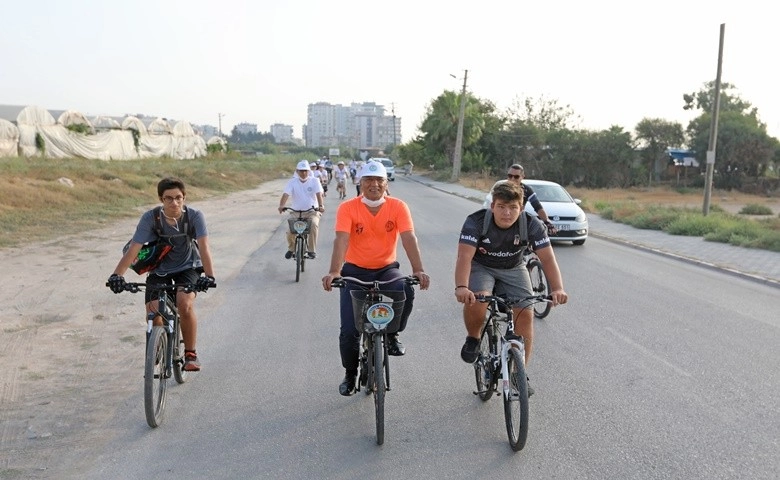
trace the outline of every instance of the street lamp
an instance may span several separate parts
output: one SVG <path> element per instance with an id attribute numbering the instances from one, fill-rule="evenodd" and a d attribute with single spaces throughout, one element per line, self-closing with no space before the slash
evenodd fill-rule
<path id="1" fill-rule="evenodd" d="M 466 92 L 468 70 L 465 70 L 462 91 L 460 100 L 459 115 L 456 138 L 455 149 L 453 156 L 453 167 L 451 181 L 456 182 L 459 177 L 461 166 L 462 149 L 464 116 L 465 112 Z M 454 75 L 450 74 L 453 78 L 457 78 Z"/>

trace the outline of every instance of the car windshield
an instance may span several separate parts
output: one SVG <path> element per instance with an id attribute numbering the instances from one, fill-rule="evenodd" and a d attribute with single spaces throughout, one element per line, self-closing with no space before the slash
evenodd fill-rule
<path id="1" fill-rule="evenodd" d="M 391 167 L 393 166 L 393 162 L 389 160 L 382 160 L 382 164 L 386 167 Z"/>
<path id="2" fill-rule="evenodd" d="M 571 203 L 572 199 L 562 187 L 557 185 L 533 185 L 533 189 L 539 201 L 544 202 L 562 202 Z"/>

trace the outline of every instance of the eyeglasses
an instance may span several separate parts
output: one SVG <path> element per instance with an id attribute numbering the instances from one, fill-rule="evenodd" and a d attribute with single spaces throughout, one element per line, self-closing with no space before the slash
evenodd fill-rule
<path id="1" fill-rule="evenodd" d="M 173 203 L 174 201 L 178 203 L 182 202 L 184 200 L 184 196 L 179 195 L 174 197 L 168 196 L 163 197 L 163 201 L 166 203 Z"/>
<path id="2" fill-rule="evenodd" d="M 507 174 L 507 177 L 510 179 L 514 179 L 516 180 L 521 178 L 521 175 L 509 174 Z"/>
<path id="3" fill-rule="evenodd" d="M 367 176 L 363 176 L 362 178 L 361 176 L 361 181 L 365 181 L 367 183 L 375 183 L 382 184 L 385 182 L 385 178 L 381 177 Z"/>

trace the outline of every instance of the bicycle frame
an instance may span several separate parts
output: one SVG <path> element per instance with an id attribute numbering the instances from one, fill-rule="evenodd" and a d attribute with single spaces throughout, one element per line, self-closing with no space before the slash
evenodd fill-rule
<path id="1" fill-rule="evenodd" d="M 500 370 L 501 388 L 507 432 L 511 448 L 515 451 L 521 450 L 525 445 L 528 429 L 528 389 L 525 371 L 525 351 L 523 339 L 515 334 L 513 304 L 493 295 L 488 296 L 478 295 L 477 300 L 488 304 L 485 323 L 480 336 L 480 355 L 474 366 L 478 390 L 474 392 L 483 401 L 487 401 L 498 387 L 498 376 Z M 532 296 L 526 299 L 534 302 L 547 301 L 545 296 Z M 507 324 L 506 333 L 502 333 L 500 327 L 503 322 Z"/>
<path id="2" fill-rule="evenodd" d="M 288 211 L 299 214 L 296 219 L 288 219 L 289 228 L 291 233 L 295 234 L 294 249 L 294 257 L 296 261 L 296 282 L 299 281 L 301 272 L 305 271 L 305 252 L 307 248 L 309 231 L 311 227 L 311 219 L 303 217 L 303 214 L 309 212 L 316 212 L 317 210 L 313 206 L 305 210 L 296 210 L 288 207 L 284 207 L 284 211 Z"/>
<path id="3" fill-rule="evenodd" d="M 161 288 L 151 287 L 152 288 L 158 290 L 157 310 L 150 312 L 147 316 L 147 323 L 146 338 L 147 346 L 152 333 L 153 327 L 154 319 L 158 314 L 163 320 L 163 326 L 167 332 L 168 341 L 165 356 L 166 365 L 165 372 L 165 378 L 168 379 L 174 370 L 174 349 L 178 347 L 176 338 L 180 324 L 180 319 L 175 300 L 175 296 L 177 288 L 184 288 L 186 292 L 188 287 L 194 287 L 194 285 L 189 285 L 182 287 L 178 287 L 175 285 L 160 285 Z M 183 365 L 183 358 L 175 360 Z M 169 293 L 171 289 L 173 292 Z"/>
<path id="4" fill-rule="evenodd" d="M 348 282 L 367 288 L 351 291 L 356 329 L 361 333 L 359 359 L 359 374 L 356 388 L 359 392 L 361 383 L 365 385 L 367 395 L 373 392 L 375 407 L 377 444 L 381 445 L 384 441 L 384 402 L 385 392 L 390 390 L 390 379 L 389 360 L 387 348 L 387 335 L 396 320 L 400 321 L 406 299 L 404 291 L 382 291 L 379 287 L 404 279 L 407 285 L 419 284 L 417 277 L 401 276 L 396 278 L 384 281 L 375 280 L 367 282 L 353 277 L 342 277 L 333 279 L 332 287 L 344 288 Z M 363 293 L 365 293 L 365 298 L 359 298 Z M 381 351 L 378 347 L 381 341 Z"/>

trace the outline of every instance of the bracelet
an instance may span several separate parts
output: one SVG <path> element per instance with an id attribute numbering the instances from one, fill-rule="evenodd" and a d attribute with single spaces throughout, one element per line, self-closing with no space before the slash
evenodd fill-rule
<path id="1" fill-rule="evenodd" d="M 460 288 L 469 288 L 465 285 L 459 285 L 455 287 L 455 291 L 456 290 Z"/>

